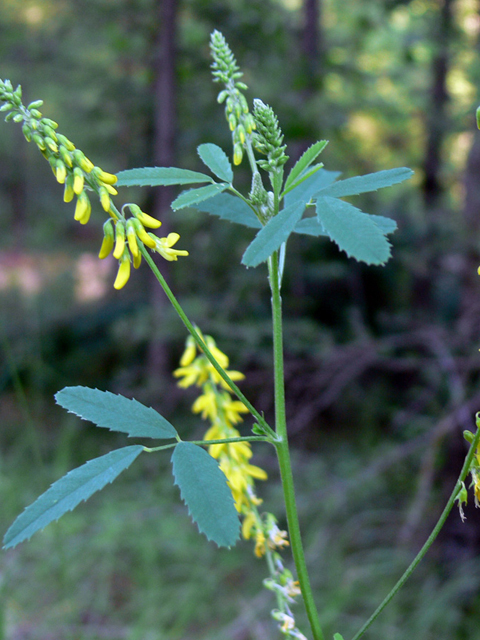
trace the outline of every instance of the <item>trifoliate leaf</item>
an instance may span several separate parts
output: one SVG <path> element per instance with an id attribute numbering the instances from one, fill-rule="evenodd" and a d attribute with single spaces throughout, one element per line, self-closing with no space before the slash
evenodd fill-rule
<path id="1" fill-rule="evenodd" d="M 173 471 L 175 482 L 180 488 L 182 498 L 187 506 L 193 521 L 197 524 L 199 531 L 205 534 L 207 538 L 213 541 L 219 546 L 229 547 L 235 544 L 239 536 L 240 523 L 231 492 L 224 474 L 220 469 L 216 460 L 200 447 L 191 443 L 182 441 L 176 446 L 172 456 Z"/>
<path id="2" fill-rule="evenodd" d="M 242 259 L 242 263 L 248 267 L 255 267 L 264 261 L 285 242 L 294 229 L 303 214 L 304 204 L 302 201 L 285 208 L 272 218 L 268 222 L 260 231 L 245 252 Z"/>
<path id="3" fill-rule="evenodd" d="M 80 467 L 69 472 L 64 477 L 57 481 L 16 519 L 5 535 L 4 540 L 4 549 L 14 547 L 21 542 L 28 539 L 37 531 L 42 529 L 52 522 L 58 519 L 67 512 L 73 510 L 81 501 L 85 501 L 94 493 L 110 483 L 137 458 L 144 448 L 139 445 L 132 445 L 111 452 L 105 455 L 89 461 Z"/>
<path id="4" fill-rule="evenodd" d="M 230 184 L 233 182 L 233 171 L 229 160 L 225 152 L 218 146 L 214 144 L 208 143 L 197 146 L 197 151 L 201 159 L 208 168 L 221 180 Z"/>
<path id="5" fill-rule="evenodd" d="M 91 421 L 99 427 L 107 428 L 111 430 L 126 433 L 131 437 L 141 437 L 161 439 L 176 438 L 177 432 L 174 427 L 162 416 L 152 408 L 147 407 L 134 399 L 129 399 L 120 395 L 80 386 L 65 388 L 55 395 L 56 402 L 65 409 L 85 420 Z"/>
<path id="6" fill-rule="evenodd" d="M 297 182 L 297 180 L 300 176 L 315 160 L 328 143 L 325 139 L 317 142 L 312 145 L 303 153 L 290 172 L 284 186 L 284 193 L 290 191 L 290 188 L 293 188 Z M 306 174 L 305 178 L 309 176 Z"/>
<path id="7" fill-rule="evenodd" d="M 219 217 L 225 220 L 253 228 L 261 228 L 262 225 L 249 206 L 242 200 L 238 197 L 225 193 L 221 193 L 209 199 L 200 203 L 195 204 L 193 208 Z"/>
<path id="8" fill-rule="evenodd" d="M 174 185 L 210 183 L 214 182 L 211 177 L 202 173 L 174 167 L 144 167 L 119 172 L 117 175 L 118 180 L 115 186 L 169 186 Z"/>
<path id="9" fill-rule="evenodd" d="M 229 184 L 212 184 L 207 186 L 184 191 L 172 202 L 171 206 L 174 211 L 178 210 L 182 208 L 193 206 L 198 203 L 208 199 L 222 192 L 228 188 Z"/>
<path id="10" fill-rule="evenodd" d="M 346 179 L 322 188 L 316 195 L 320 196 L 341 197 L 349 196 L 367 192 L 375 191 L 381 188 L 385 188 L 404 181 L 412 177 L 413 171 L 408 168 L 402 167 L 378 172 Z"/>
<path id="11" fill-rule="evenodd" d="M 349 256 L 369 264 L 383 264 L 390 258 L 390 245 L 385 236 L 369 215 L 348 203 L 333 197 L 318 197 L 316 207 L 319 221 L 331 239 Z"/>

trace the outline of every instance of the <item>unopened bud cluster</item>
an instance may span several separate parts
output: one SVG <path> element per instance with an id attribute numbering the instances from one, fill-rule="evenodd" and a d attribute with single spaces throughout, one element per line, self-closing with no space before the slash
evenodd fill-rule
<path id="1" fill-rule="evenodd" d="M 91 205 L 86 188 L 96 193 L 103 208 L 110 216 L 103 227 L 104 237 L 100 251 L 99 258 L 105 258 L 113 251 L 113 255 L 120 263 L 114 287 L 120 290 L 130 278 L 130 266 L 133 258 L 133 267 L 138 268 L 141 262 L 141 247 L 145 246 L 159 253 L 168 261 L 177 260 L 178 256 L 186 256 L 189 252 L 171 249 L 181 236 L 173 232 L 164 238 L 159 238 L 145 228 L 156 229 L 161 226 L 161 222 L 145 213 L 135 204 L 124 205 L 121 214 L 113 204 L 110 196 L 118 194 L 113 185 L 117 183 L 117 177 L 96 166 L 65 136 L 57 132 L 58 124 L 52 120 L 45 118 L 39 110 L 44 101 L 38 99 L 25 107 L 22 102 L 22 91 L 20 85 L 14 90 L 10 80 L 0 81 L 0 102 L 4 103 L 0 108 L 1 112 L 7 112 L 5 121 L 23 122 L 22 130 L 27 141 L 33 141 L 48 161 L 58 182 L 64 186 L 64 202 L 70 202 L 77 197 L 74 219 L 83 224 L 87 224 L 91 214 Z M 125 213 L 127 207 L 133 215 L 127 219 Z"/>
<path id="2" fill-rule="evenodd" d="M 243 157 L 247 136 L 251 135 L 255 127 L 255 121 L 249 110 L 247 101 L 241 90 L 247 90 L 247 85 L 239 80 L 243 75 L 238 66 L 231 50 L 224 37 L 219 31 L 215 30 L 211 36 L 210 44 L 213 61 L 211 67 L 215 82 L 222 82 L 226 88 L 220 92 L 217 99 L 220 104 L 225 103 L 225 115 L 232 135 L 233 151 L 233 161 L 235 165 L 239 165 Z"/>
<path id="3" fill-rule="evenodd" d="M 282 145 L 283 139 L 283 135 L 276 116 L 271 107 L 265 104 L 259 99 L 255 99 L 253 113 L 256 131 L 253 138 L 253 143 L 255 148 L 262 153 L 267 156 L 267 160 L 259 160 L 258 163 L 261 168 L 270 172 L 274 172 L 281 168 L 287 162 L 288 157 L 285 153 L 286 145 Z"/>

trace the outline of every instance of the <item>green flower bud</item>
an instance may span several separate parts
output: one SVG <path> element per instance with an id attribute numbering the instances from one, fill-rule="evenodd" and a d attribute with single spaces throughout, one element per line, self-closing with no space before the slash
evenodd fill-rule
<path id="1" fill-rule="evenodd" d="M 37 100 L 32 102 L 27 106 L 27 110 L 31 111 L 33 109 L 37 109 L 37 108 L 42 106 L 44 102 L 43 100 Z"/>
<path id="2" fill-rule="evenodd" d="M 36 109 L 31 109 L 30 112 L 31 116 L 38 119 L 42 117 L 42 113 Z"/>
<path id="3" fill-rule="evenodd" d="M 106 258 L 111 252 L 113 248 L 114 244 L 114 228 L 112 220 L 108 220 L 104 223 L 103 228 L 104 236 L 99 254 L 99 258 L 102 259 Z"/>
<path id="4" fill-rule="evenodd" d="M 24 124 L 22 128 L 22 131 L 26 140 L 29 142 L 32 140 L 32 131 L 29 125 L 25 124 Z"/>
<path id="5" fill-rule="evenodd" d="M 35 132 L 32 136 L 33 141 L 35 142 L 40 150 L 44 151 L 46 148 L 43 138 L 40 134 L 36 133 Z"/>

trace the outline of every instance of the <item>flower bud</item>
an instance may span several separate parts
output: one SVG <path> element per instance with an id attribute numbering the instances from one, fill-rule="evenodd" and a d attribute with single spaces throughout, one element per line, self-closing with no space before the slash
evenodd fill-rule
<path id="1" fill-rule="evenodd" d="M 27 110 L 32 111 L 30 110 L 35 109 L 43 105 L 43 100 L 37 100 L 32 102 L 27 106 Z"/>
<path id="2" fill-rule="evenodd" d="M 222 103 L 224 102 L 228 95 L 228 91 L 226 90 L 222 90 L 219 94 L 217 98 L 217 102 L 221 104 Z"/>
<path id="3" fill-rule="evenodd" d="M 156 242 L 151 235 L 146 232 L 143 226 L 139 220 L 135 218 L 131 218 L 135 229 L 136 234 L 141 241 L 148 247 L 152 249 L 156 248 Z"/>
<path id="4" fill-rule="evenodd" d="M 82 224 L 87 224 L 90 218 L 91 210 L 91 205 L 88 197 L 84 190 L 79 195 L 77 201 L 75 212 L 74 219 L 78 221 Z"/>
<path id="5" fill-rule="evenodd" d="M 138 256 L 139 252 L 135 227 L 133 219 L 129 219 L 126 224 L 126 231 L 128 244 L 130 251 L 134 258 Z"/>
<path id="6" fill-rule="evenodd" d="M 29 143 L 32 139 L 32 131 L 28 124 L 24 124 L 22 128 L 22 130 L 25 138 Z"/>
<path id="7" fill-rule="evenodd" d="M 67 172 L 66 171 L 66 167 L 63 161 L 59 159 L 57 159 L 55 163 L 55 175 L 57 180 L 60 184 L 64 184 L 66 179 Z"/>
<path id="8" fill-rule="evenodd" d="M 237 142 L 234 146 L 234 155 L 233 159 L 234 165 L 238 165 L 242 162 L 243 156 L 243 148 L 241 144 Z"/>
<path id="9" fill-rule="evenodd" d="M 72 175 L 68 175 L 65 182 L 64 197 L 64 202 L 71 202 L 73 199 L 75 194 L 73 188 L 73 177 Z"/>
<path id="10" fill-rule="evenodd" d="M 124 252 L 125 246 L 125 227 L 122 221 L 117 221 L 115 228 L 115 247 L 113 255 L 116 259 L 120 259 Z"/>
<path id="11" fill-rule="evenodd" d="M 64 146 L 67 150 L 71 152 L 75 150 L 75 145 L 67 138 L 63 135 L 61 134 L 57 134 L 57 139 L 58 143 Z"/>
<path id="12" fill-rule="evenodd" d="M 90 173 L 94 167 L 93 163 L 85 156 L 81 150 L 75 149 L 73 152 L 73 157 L 76 164 L 87 173 Z M 62 142 L 61 140 L 58 141 Z"/>
<path id="13" fill-rule="evenodd" d="M 79 168 L 75 167 L 73 171 L 74 181 L 73 185 L 73 189 L 75 194 L 78 195 L 83 192 L 84 184 L 84 175 L 83 171 Z"/>
<path id="14" fill-rule="evenodd" d="M 102 243 L 99 254 L 99 258 L 102 259 L 106 258 L 111 252 L 113 248 L 114 244 L 114 229 L 112 220 L 107 220 L 103 226 L 104 237 Z"/>
<path id="15" fill-rule="evenodd" d="M 135 269 L 138 269 L 140 267 L 142 259 L 142 254 L 139 252 L 137 256 L 133 256 L 133 265 Z"/>
<path id="16" fill-rule="evenodd" d="M 71 155 L 65 146 L 61 145 L 59 147 L 59 154 L 62 160 L 65 164 L 67 166 L 71 169 L 73 165 Z"/>
<path id="17" fill-rule="evenodd" d="M 55 142 L 57 141 L 57 137 L 55 131 L 51 127 L 47 125 L 46 127 L 44 124 L 43 129 L 44 135 L 50 138 Z"/>
<path id="18" fill-rule="evenodd" d="M 228 117 L 228 121 L 230 130 L 233 132 L 235 129 L 237 125 L 237 120 L 235 116 L 236 115 L 230 114 Z"/>
<path id="19" fill-rule="evenodd" d="M 53 152 L 55 153 L 58 152 L 58 147 L 55 141 L 51 138 L 47 136 L 44 138 L 44 142 L 47 147 Z"/>
<path id="20" fill-rule="evenodd" d="M 93 172 L 100 182 L 110 185 L 115 185 L 118 180 L 117 176 L 113 174 L 108 173 L 104 171 L 99 167 L 94 167 Z"/>
<path id="21" fill-rule="evenodd" d="M 158 220 L 147 214 L 142 211 L 138 205 L 132 204 L 128 206 L 134 215 L 142 224 L 145 227 L 156 229 L 160 227 L 162 223 Z"/>
<path id="22" fill-rule="evenodd" d="M 125 286 L 130 276 L 130 257 L 127 250 L 125 251 L 121 258 L 119 268 L 116 279 L 114 283 L 114 288 L 118 290 Z"/>
<path id="23" fill-rule="evenodd" d="M 111 204 L 110 198 L 107 189 L 103 186 L 102 185 L 99 189 L 100 200 L 103 208 L 106 212 L 109 212 Z"/>
<path id="24" fill-rule="evenodd" d="M 36 133 L 35 132 L 32 136 L 33 141 L 35 142 L 40 150 L 44 151 L 46 148 L 43 138 L 40 134 Z"/>

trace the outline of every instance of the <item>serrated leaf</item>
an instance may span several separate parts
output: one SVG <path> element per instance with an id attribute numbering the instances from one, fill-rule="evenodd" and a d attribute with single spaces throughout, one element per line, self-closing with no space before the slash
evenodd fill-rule
<path id="1" fill-rule="evenodd" d="M 294 228 L 294 232 L 314 236 L 327 236 L 327 235 L 323 227 L 319 221 L 317 217 L 311 217 L 300 220 Z"/>
<path id="2" fill-rule="evenodd" d="M 28 539 L 37 531 L 42 529 L 69 511 L 73 510 L 80 502 L 85 500 L 111 482 L 136 459 L 143 450 L 142 445 L 132 445 L 111 452 L 105 455 L 89 461 L 80 467 L 69 472 L 64 477 L 57 481 L 16 519 L 5 535 L 4 540 L 4 548 L 8 549 L 14 547 L 21 542 Z"/>
<path id="3" fill-rule="evenodd" d="M 300 219 L 303 213 L 304 207 L 304 203 L 300 202 L 285 208 L 272 218 L 268 222 L 260 231 L 245 252 L 242 258 L 242 263 L 248 267 L 255 267 L 264 261 L 286 241 Z"/>
<path id="4" fill-rule="evenodd" d="M 198 203 L 213 197 L 227 189 L 229 185 L 227 184 L 213 184 L 196 189 L 192 189 L 182 192 L 171 204 L 172 209 L 176 211 L 182 208 L 193 206 Z"/>
<path id="5" fill-rule="evenodd" d="M 199 211 L 205 212 L 219 217 L 222 219 L 252 228 L 261 228 L 261 223 L 247 204 L 242 200 L 236 196 L 225 193 L 221 193 L 211 198 L 198 204 L 193 207 Z"/>
<path id="6" fill-rule="evenodd" d="M 220 469 L 216 460 L 200 447 L 191 443 L 182 441 L 176 446 L 172 456 L 173 471 L 175 482 L 180 488 L 181 496 L 187 506 L 192 519 L 197 525 L 200 532 L 219 546 L 229 547 L 235 544 L 239 536 L 240 523 L 231 492 L 225 475 Z"/>
<path id="7" fill-rule="evenodd" d="M 225 152 L 218 146 L 214 144 L 208 143 L 197 146 L 197 151 L 201 159 L 208 168 L 221 180 L 230 184 L 233 182 L 233 171 L 229 160 Z"/>
<path id="8" fill-rule="evenodd" d="M 214 182 L 210 176 L 202 173 L 174 167 L 146 167 L 122 171 L 117 174 L 118 180 L 115 186 L 167 186 L 176 185 L 210 183 Z"/>
<path id="9" fill-rule="evenodd" d="M 370 217 L 373 221 L 385 235 L 393 233 L 397 229 L 397 225 L 396 221 L 386 217 L 377 215 L 369 214 Z"/>
<path id="10" fill-rule="evenodd" d="M 304 205 L 309 202 L 314 194 L 334 182 L 334 181 L 341 173 L 321 169 L 290 191 L 284 198 L 285 206 L 289 206 L 300 201 L 304 203 Z"/>
<path id="11" fill-rule="evenodd" d="M 369 264 L 383 264 L 390 258 L 390 244 L 380 229 L 370 217 L 359 209 L 344 201 L 331 197 L 325 196 L 317 199 L 316 209 L 319 221 L 331 239 L 349 256 Z"/>
<path id="12" fill-rule="evenodd" d="M 403 167 L 401 168 L 391 169 L 356 177 L 345 179 L 323 188 L 318 192 L 318 196 L 342 197 L 356 195 L 367 192 L 375 191 L 381 188 L 385 188 L 404 181 L 413 176 L 413 170 Z"/>
<path id="13" fill-rule="evenodd" d="M 98 426 L 115 431 L 127 433 L 131 437 L 141 437 L 161 439 L 176 438 L 177 432 L 174 427 L 162 416 L 152 408 L 147 407 L 134 399 L 129 399 L 120 395 L 80 386 L 65 388 L 55 395 L 56 402 L 65 409 L 85 420 L 89 420 Z"/>
<path id="14" fill-rule="evenodd" d="M 328 143 L 326 140 L 321 140 L 312 145 L 303 153 L 290 172 L 285 183 L 284 192 L 289 191 L 291 186 L 293 186 L 297 179 L 315 160 Z"/>

